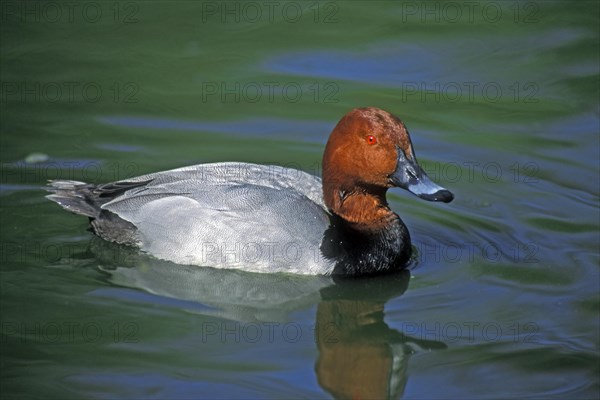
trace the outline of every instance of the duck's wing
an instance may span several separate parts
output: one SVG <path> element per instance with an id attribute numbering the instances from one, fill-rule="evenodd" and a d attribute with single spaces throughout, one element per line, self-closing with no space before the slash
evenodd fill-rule
<path id="1" fill-rule="evenodd" d="M 100 208 L 91 224 L 101 237 L 122 243 L 118 236 L 126 236 L 128 242 L 134 242 L 143 250 L 159 258 L 182 264 L 202 265 L 226 268 L 236 268 L 260 272 L 273 272 L 282 271 L 311 274 L 328 272 L 329 262 L 322 259 L 319 248 L 323 235 L 329 224 L 329 216 L 323 204 L 320 179 L 301 171 L 282 167 L 239 163 L 218 163 L 192 166 L 143 176 L 93 188 L 85 188 L 86 194 L 73 190 L 78 197 L 93 199 L 85 202 Z M 65 192 L 54 194 L 65 197 Z M 124 235 L 125 226 L 129 231 Z"/>
<path id="2" fill-rule="evenodd" d="M 114 193 L 119 194 L 102 208 L 109 208 L 114 206 L 118 203 L 134 197 L 147 196 L 169 196 L 175 194 L 180 194 L 203 201 L 210 201 L 210 197 L 205 194 L 215 188 L 236 188 L 242 186 L 251 185 L 264 190 L 272 189 L 299 193 L 324 208 L 321 179 L 317 177 L 300 170 L 273 165 L 264 165 L 236 162 L 224 162 L 222 163 L 201 164 L 172 170 L 149 174 L 130 179 L 96 187 L 96 191 L 105 198 Z M 130 187 L 122 191 L 123 186 Z M 241 206 L 247 208 L 247 204 Z"/>

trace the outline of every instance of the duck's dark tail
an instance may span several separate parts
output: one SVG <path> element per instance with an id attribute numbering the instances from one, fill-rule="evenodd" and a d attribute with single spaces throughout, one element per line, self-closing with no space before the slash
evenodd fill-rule
<path id="1" fill-rule="evenodd" d="M 69 180 L 51 180 L 45 189 L 53 194 L 45 196 L 50 200 L 54 201 L 65 209 L 76 214 L 89 217 L 94 233 L 106 240 L 129 245 L 137 245 L 139 241 L 136 227 L 116 214 L 102 208 L 102 205 L 116 198 L 128 190 L 144 186 L 151 181 L 132 182 L 124 181 L 99 185 L 90 184 L 82 182 Z"/>
<path id="2" fill-rule="evenodd" d="M 86 216 L 93 219 L 98 218 L 101 211 L 101 206 L 105 201 L 99 202 L 99 196 L 94 193 L 96 185 L 70 180 L 51 180 L 45 189 L 53 194 L 47 195 L 46 198 L 57 203 L 65 209 L 76 214 Z"/>
<path id="3" fill-rule="evenodd" d="M 111 183 L 96 185 L 78 181 L 68 180 L 50 180 L 46 190 L 53 193 L 46 196 L 49 200 L 54 201 L 70 212 L 92 218 L 97 218 L 103 210 L 102 205 L 114 199 L 128 191 L 136 188 L 140 188 L 148 184 L 153 179 L 142 181 L 120 181 Z"/>

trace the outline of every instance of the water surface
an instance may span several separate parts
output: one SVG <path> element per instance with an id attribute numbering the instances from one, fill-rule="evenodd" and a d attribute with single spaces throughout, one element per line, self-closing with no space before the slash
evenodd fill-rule
<path id="1" fill-rule="evenodd" d="M 230 398 L 597 398 L 600 392 L 599 167 L 599 7 L 592 1 L 476 2 L 433 2 L 282 2 L 271 11 L 263 3 L 221 2 L 83 2 L 70 13 L 68 2 L 3 2 L 0 28 L 1 88 L 0 98 L 1 394 L 11 398 Z M 84 219 L 67 213 L 45 199 L 41 187 L 47 179 L 73 179 L 99 183 L 196 163 L 233 160 L 290 166 L 318 174 L 323 147 L 333 126 L 351 107 L 378 106 L 397 114 L 408 126 L 418 158 L 432 178 L 456 194 L 451 204 L 429 204 L 396 189 L 388 194 L 389 203 L 409 227 L 418 258 L 412 271 L 383 279 L 337 282 L 321 277 L 272 276 L 169 265 L 93 238 Z"/>

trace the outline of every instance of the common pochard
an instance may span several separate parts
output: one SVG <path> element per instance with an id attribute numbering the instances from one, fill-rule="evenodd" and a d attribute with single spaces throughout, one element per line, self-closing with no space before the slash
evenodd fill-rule
<path id="1" fill-rule="evenodd" d="M 116 182 L 99 185 L 67 180 L 50 181 L 48 190 L 54 193 L 46 197 L 74 213 L 89 217 L 94 233 L 105 240 L 136 247 L 157 258 L 180 264 L 237 269 L 255 272 L 273 273 L 365 275 L 403 269 L 411 257 L 411 242 L 409 232 L 399 216 L 391 210 L 386 200 L 387 189 L 394 187 L 403 188 L 426 200 L 448 202 L 454 198 L 452 193 L 432 182 L 418 164 L 407 129 L 400 119 L 381 109 L 369 107 L 354 109 L 344 116 L 331 133 L 324 152 L 322 179 L 292 168 L 236 162 L 202 164 L 150 174 Z"/>

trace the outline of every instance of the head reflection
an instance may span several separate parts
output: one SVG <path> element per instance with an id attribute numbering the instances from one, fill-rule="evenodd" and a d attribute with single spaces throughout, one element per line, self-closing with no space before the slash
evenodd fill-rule
<path id="1" fill-rule="evenodd" d="M 319 353 L 315 368 L 319 384 L 336 399 L 377 399 L 398 398 L 402 396 L 407 380 L 407 364 L 411 354 L 418 348 L 445 348 L 443 343 L 420 340 L 408 337 L 396 330 L 389 327 L 384 321 L 384 304 L 390 299 L 402 295 L 408 286 L 410 272 L 402 271 L 396 274 L 358 280 L 339 281 L 334 285 L 322 290 L 322 299 L 317 308 L 316 341 Z"/>

